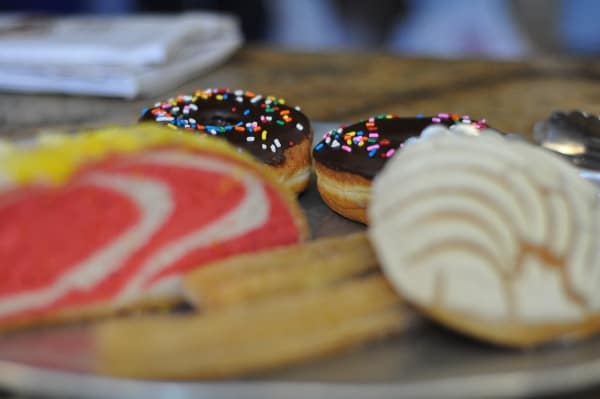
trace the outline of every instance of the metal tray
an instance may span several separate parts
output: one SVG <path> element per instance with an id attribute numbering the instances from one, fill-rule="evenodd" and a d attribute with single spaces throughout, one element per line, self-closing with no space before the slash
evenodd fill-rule
<path id="1" fill-rule="evenodd" d="M 206 382 L 143 381 L 103 377 L 91 373 L 94 356 L 89 327 L 83 326 L 48 329 L 0 337 L 0 388 L 14 393 L 56 397 L 113 398 L 209 398 L 213 399 L 270 398 L 299 399 L 322 398 L 430 398 L 437 397 L 460 398 L 503 397 L 507 398 L 569 392 L 600 384 L 600 337 L 580 343 L 562 342 L 552 346 L 528 351 L 507 350 L 479 343 L 452 333 L 413 314 L 408 330 L 401 335 L 369 345 L 357 350 L 253 378 L 232 381 Z M 300 199 L 306 211 L 314 237 L 339 234 L 364 229 L 362 225 L 348 221 L 331 212 L 322 202 L 313 183 Z M 322 133 L 330 126 L 319 124 L 315 130 Z"/>

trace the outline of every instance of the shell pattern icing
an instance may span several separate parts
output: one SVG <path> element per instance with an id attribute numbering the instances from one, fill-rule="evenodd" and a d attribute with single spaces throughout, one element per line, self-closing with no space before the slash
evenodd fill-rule
<path id="1" fill-rule="evenodd" d="M 597 192 L 593 185 L 579 177 L 576 169 L 555 155 L 523 142 L 507 140 L 495 135 L 468 137 L 461 135 L 435 134 L 407 146 L 391 160 L 375 181 L 369 215 L 371 222 L 370 236 L 386 272 L 398 290 L 411 301 L 421 306 L 449 310 L 490 320 L 526 323 L 559 322 L 576 322 L 600 310 L 600 248 L 596 243 L 600 227 Z"/>

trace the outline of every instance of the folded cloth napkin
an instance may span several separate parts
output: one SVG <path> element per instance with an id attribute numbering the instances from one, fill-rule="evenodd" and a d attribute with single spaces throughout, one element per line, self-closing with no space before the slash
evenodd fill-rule
<path id="1" fill-rule="evenodd" d="M 234 52 L 243 42 L 239 21 L 232 16 L 220 14 L 195 12 L 176 15 L 143 15 L 139 16 L 36 18 L 20 16 L 0 18 L 0 90 L 27 92 L 49 92 L 120 97 L 130 98 L 155 95 L 197 75 L 203 71 L 221 62 Z"/>

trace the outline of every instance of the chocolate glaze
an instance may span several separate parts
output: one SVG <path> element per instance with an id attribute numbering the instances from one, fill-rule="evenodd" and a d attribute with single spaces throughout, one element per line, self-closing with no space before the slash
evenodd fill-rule
<path id="1" fill-rule="evenodd" d="M 436 117 L 399 117 L 388 115 L 382 115 L 326 133 L 323 138 L 313 149 L 313 156 L 316 161 L 333 170 L 357 174 L 370 180 L 381 170 L 387 161 L 402 145 L 408 138 L 418 136 L 427 126 L 438 123 L 448 126 L 459 123 L 469 123 L 479 128 L 487 127 L 485 120 L 477 121 L 472 121 L 467 117 L 461 117 L 457 115 L 441 114 Z"/>
<path id="2" fill-rule="evenodd" d="M 283 163 L 285 159 L 284 151 L 306 139 L 311 139 L 312 132 L 308 118 L 298 108 L 285 105 L 285 101 L 271 96 L 265 97 L 247 91 L 223 89 L 210 89 L 202 91 L 197 91 L 190 95 L 184 95 L 165 101 L 156 103 L 153 107 L 143 110 L 140 122 L 153 121 L 178 128 L 221 137 L 237 147 L 247 151 L 266 164 L 274 166 Z"/>

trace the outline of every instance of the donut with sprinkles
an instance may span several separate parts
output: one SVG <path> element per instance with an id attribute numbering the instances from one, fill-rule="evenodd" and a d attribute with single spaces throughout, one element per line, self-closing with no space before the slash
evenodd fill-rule
<path id="1" fill-rule="evenodd" d="M 299 107 L 288 106 L 284 99 L 271 96 L 264 96 L 250 91 L 219 88 L 215 89 L 196 90 L 193 94 L 179 96 L 155 103 L 152 107 L 143 110 L 140 121 L 153 121 L 177 130 L 188 130 L 225 139 L 239 149 L 249 153 L 272 169 L 283 184 L 297 193 L 303 191 L 308 183 L 311 168 L 310 153 L 312 138 L 312 130 L 309 120 L 301 111 Z"/>
<path id="2" fill-rule="evenodd" d="M 463 130 L 468 129 L 470 134 L 477 134 L 480 130 L 488 128 L 486 120 L 473 120 L 467 115 L 462 116 L 455 114 L 441 113 L 435 116 L 400 117 L 393 114 L 381 114 L 325 133 L 322 139 L 313 149 L 313 155 L 317 180 L 317 186 L 323 200 L 331 209 L 345 217 L 363 223 L 367 223 L 366 208 L 370 198 L 372 180 L 394 154 L 410 141 L 415 140 L 424 129 L 431 125 L 437 125 L 455 130 L 458 126 Z"/>

